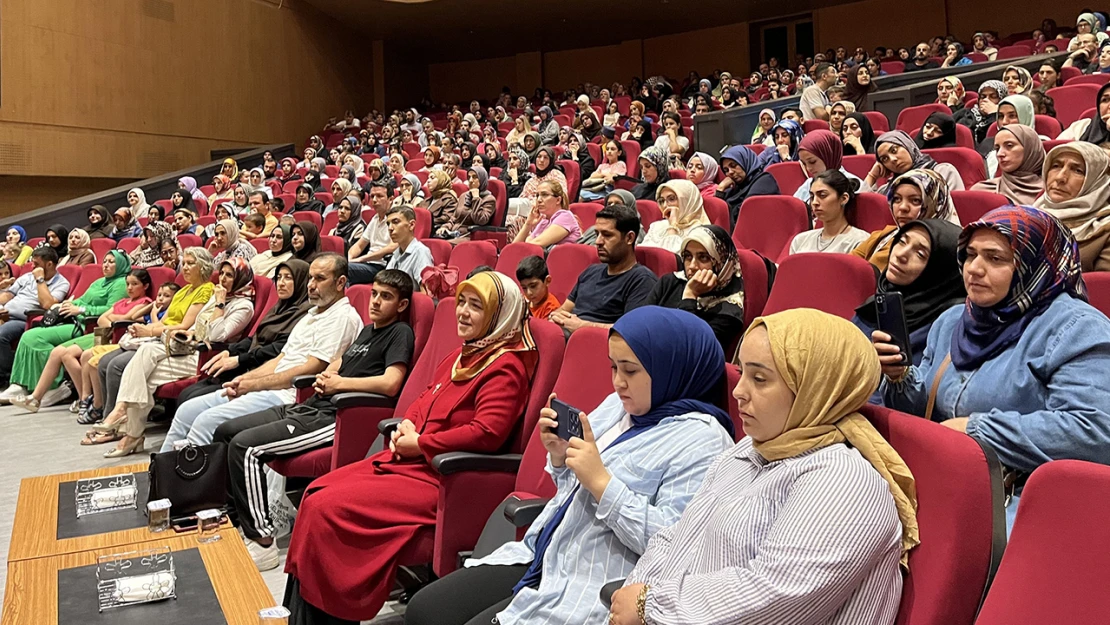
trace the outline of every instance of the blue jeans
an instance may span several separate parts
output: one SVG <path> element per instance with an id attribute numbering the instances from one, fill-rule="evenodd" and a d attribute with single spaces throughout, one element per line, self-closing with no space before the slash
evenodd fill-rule
<path id="1" fill-rule="evenodd" d="M 198 446 L 211 443 L 216 428 L 223 423 L 240 416 L 251 414 L 288 403 L 288 392 L 271 390 L 257 391 L 229 400 L 222 389 L 213 393 L 193 398 L 179 405 L 160 452 L 172 451 L 174 442 L 185 439 Z"/>
<path id="2" fill-rule="evenodd" d="M 8 385 L 14 362 L 14 355 L 15 351 L 14 344 L 26 330 L 26 321 L 12 319 L 0 325 L 0 381 L 6 389 Z"/>
<path id="3" fill-rule="evenodd" d="M 376 274 L 385 267 L 385 263 L 350 263 L 348 266 L 348 276 L 350 284 L 369 284 L 373 283 Z"/>

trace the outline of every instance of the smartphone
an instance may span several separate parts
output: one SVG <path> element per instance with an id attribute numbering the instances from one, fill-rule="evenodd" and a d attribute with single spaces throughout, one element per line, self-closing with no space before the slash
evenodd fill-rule
<path id="1" fill-rule="evenodd" d="M 557 423 L 556 432 L 557 436 L 568 441 L 573 437 L 582 437 L 582 427 L 579 415 L 582 411 L 568 404 L 557 399 L 551 399 L 551 407 L 556 413 L 556 419 Z"/>
<path id="2" fill-rule="evenodd" d="M 198 518 L 194 515 L 189 516 L 183 517 L 177 519 L 173 519 L 171 523 L 173 531 L 176 533 L 185 533 L 197 530 Z"/>
<path id="3" fill-rule="evenodd" d="M 912 365 L 912 356 L 910 340 L 905 315 L 903 297 L 900 292 L 889 292 L 875 295 L 875 301 L 877 325 L 878 330 L 884 332 L 892 337 L 892 343 L 898 346 L 901 352 L 901 365 Z"/>

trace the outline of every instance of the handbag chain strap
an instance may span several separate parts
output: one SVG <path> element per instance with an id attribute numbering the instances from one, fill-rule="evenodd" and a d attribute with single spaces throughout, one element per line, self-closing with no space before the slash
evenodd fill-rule
<path id="1" fill-rule="evenodd" d="M 189 479 L 195 478 L 205 472 L 208 464 L 208 455 L 204 450 L 194 445 L 190 445 L 178 451 L 177 461 L 175 464 L 175 471 L 182 477 Z M 184 469 L 181 464 L 181 458 L 184 456 L 185 461 L 192 464 L 199 456 L 202 460 L 201 466 L 195 472 L 190 472 Z"/>

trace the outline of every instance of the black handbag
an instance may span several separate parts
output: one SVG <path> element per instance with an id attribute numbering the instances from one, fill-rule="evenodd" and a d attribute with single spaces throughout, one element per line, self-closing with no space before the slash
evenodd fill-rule
<path id="1" fill-rule="evenodd" d="M 225 509 L 227 501 L 227 448 L 225 443 L 216 443 L 203 446 L 188 445 L 179 450 L 152 454 L 149 469 L 149 483 L 148 502 L 165 498 L 171 500 L 171 518 L 177 519 L 194 515 L 203 509 Z"/>

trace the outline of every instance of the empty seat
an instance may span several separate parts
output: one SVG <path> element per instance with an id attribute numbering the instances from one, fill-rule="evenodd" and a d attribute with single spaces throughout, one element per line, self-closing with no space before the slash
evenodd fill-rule
<path id="1" fill-rule="evenodd" d="M 1084 111 L 1088 110 L 1095 102 L 1100 86 L 1093 84 L 1074 84 L 1066 83 L 1065 86 L 1057 87 L 1048 90 L 1045 94 L 1053 98 L 1058 120 L 1065 127 L 1080 119 Z"/>
<path id="2" fill-rule="evenodd" d="M 778 186 L 780 193 L 784 195 L 792 195 L 808 179 L 808 175 L 800 162 L 786 162 L 776 163 L 766 167 L 766 172 L 772 175 Z"/>
<path id="3" fill-rule="evenodd" d="M 877 136 L 882 133 L 890 130 L 889 120 L 887 118 L 883 113 L 876 111 L 866 111 L 863 113 L 870 122 L 875 135 Z"/>
<path id="4" fill-rule="evenodd" d="M 856 196 L 856 204 L 855 227 L 870 232 L 881 230 L 888 226 L 895 225 L 895 221 L 891 212 L 890 207 L 885 196 L 877 193 L 861 193 Z"/>
<path id="5" fill-rule="evenodd" d="M 1029 47 L 1022 45 L 1012 45 L 999 48 L 996 55 L 996 60 L 1000 60 L 1018 58 L 1028 56 L 1032 53 Z"/>
<path id="6" fill-rule="evenodd" d="M 1029 625 L 1045 623 L 1076 625 L 1099 625 L 1107 623 L 1106 590 L 1110 582 L 1110 562 L 1106 557 L 1108 542 L 1106 520 L 1110 514 L 1110 467 L 1093 463 L 1070 460 L 1060 460 L 1043 464 L 1032 473 L 1025 486 L 1010 537 L 999 569 L 976 621 L 976 625 Z"/>
<path id="7" fill-rule="evenodd" d="M 596 246 L 567 244 L 555 246 L 548 257 L 547 263 L 552 280 L 548 290 L 561 302 L 565 301 L 576 283 L 580 274 L 590 265 L 599 262 Z"/>
<path id="8" fill-rule="evenodd" d="M 938 148 L 922 150 L 938 162 L 951 164 L 955 167 L 964 183 L 965 188 L 969 188 L 973 185 L 986 179 L 987 175 L 985 164 L 982 157 L 975 150 L 961 147 L 953 148 Z"/>
<path id="9" fill-rule="evenodd" d="M 496 245 L 489 241 L 464 241 L 455 246 L 450 252 L 450 259 L 448 264 L 458 268 L 460 279 L 462 279 L 478 266 L 485 265 L 492 267 L 497 263 L 498 257 Z M 515 275 L 515 266 L 513 273 Z"/>
<path id="10" fill-rule="evenodd" d="M 321 250 L 325 252 L 330 252 L 345 255 L 345 245 L 344 240 L 340 237 L 329 235 L 323 235 L 320 237 L 321 243 Z"/>
<path id="11" fill-rule="evenodd" d="M 875 272 L 871 264 L 861 258 L 849 254 L 819 253 L 803 253 L 786 256 L 780 264 L 764 310 L 764 315 L 796 308 L 814 308 L 849 320 L 854 316 L 856 308 L 875 292 L 876 281 Z"/>
<path id="12" fill-rule="evenodd" d="M 961 224 L 965 225 L 978 220 L 988 212 L 994 209 L 1011 203 L 1006 197 L 996 193 L 983 191 L 952 191 L 951 196 Z"/>
<path id="13" fill-rule="evenodd" d="M 652 223 L 663 219 L 662 213 L 657 203 L 653 200 L 636 200 L 636 207 L 641 220 L 641 224 L 645 231 L 649 228 Z"/>
<path id="14" fill-rule="evenodd" d="M 768 260 L 752 250 L 738 249 L 738 266 L 744 282 L 744 320 L 746 326 L 763 313 L 770 289 L 768 270 Z M 725 354 L 731 359 L 731 354 Z"/>
<path id="15" fill-rule="evenodd" d="M 842 167 L 849 172 L 861 179 L 864 179 L 876 163 L 876 157 L 872 154 L 865 154 L 861 155 L 847 155 L 842 158 Z"/>
<path id="16" fill-rule="evenodd" d="M 891 75 L 904 73 L 905 69 L 905 63 L 899 60 L 895 61 L 885 61 L 880 63 L 881 71 Z"/>
<path id="17" fill-rule="evenodd" d="M 935 103 L 931 103 L 917 106 L 907 107 L 900 112 L 896 121 L 895 128 L 908 132 L 914 129 L 920 129 L 924 122 L 931 114 L 938 112 L 951 115 L 951 111 L 946 105 Z"/>
<path id="18" fill-rule="evenodd" d="M 1076 76 L 1067 81 L 1067 85 L 1070 86 L 1082 84 L 1091 84 L 1101 86 L 1110 82 L 1110 74 L 1096 73 L 1096 74 Z"/>
<path id="19" fill-rule="evenodd" d="M 421 239 L 422 243 L 429 248 L 435 265 L 448 265 L 451 257 L 452 247 L 450 242 L 440 239 L 429 239 Z M 465 274 L 460 271 L 460 280 Z"/>
<path id="20" fill-rule="evenodd" d="M 90 240 L 90 248 L 96 258 L 98 263 L 103 261 L 108 252 L 116 248 L 116 240 L 109 238 L 99 238 Z"/>
<path id="21" fill-rule="evenodd" d="M 730 217 L 727 203 L 722 199 L 715 197 L 705 197 L 703 201 L 704 210 L 711 223 L 719 226 L 723 228 L 727 231 L 730 226 Z"/>
<path id="22" fill-rule="evenodd" d="M 794 236 L 811 228 L 811 224 L 806 205 L 799 199 L 789 196 L 756 196 L 747 198 L 741 206 L 738 219 L 731 237 L 739 248 L 752 249 L 772 260 L 777 260 Z"/>

